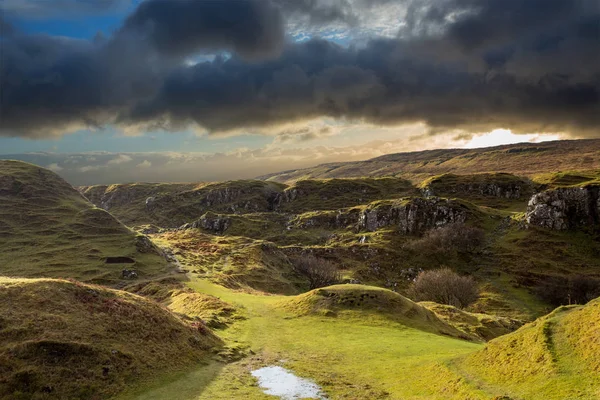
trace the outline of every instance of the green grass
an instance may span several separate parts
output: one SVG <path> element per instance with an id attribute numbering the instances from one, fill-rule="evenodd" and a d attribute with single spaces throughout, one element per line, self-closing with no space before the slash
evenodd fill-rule
<path id="1" fill-rule="evenodd" d="M 537 175 L 532 178 L 535 182 L 548 188 L 573 187 L 578 187 L 590 185 L 596 185 L 600 184 L 600 170 L 584 170 L 582 171 L 575 171 L 553 172 Z"/>
<path id="2" fill-rule="evenodd" d="M 248 347 L 255 354 L 241 361 L 223 366 L 202 367 L 185 375 L 175 376 L 146 392 L 131 393 L 123 399 L 230 399 L 235 398 L 266 399 L 250 375 L 250 370 L 266 365 L 281 363 L 301 376 L 313 379 L 320 384 L 332 399 L 388 398 L 393 399 L 464 399 L 467 394 L 474 399 L 486 399 L 486 394 L 468 387 L 446 365 L 456 354 L 467 354 L 481 348 L 480 344 L 414 329 L 388 318 L 382 318 L 374 314 L 351 313 L 336 317 L 316 315 L 296 316 L 280 306 L 291 298 L 233 292 L 202 280 L 193 280 L 187 284 L 199 292 L 216 296 L 243 309 L 247 318 L 237 322 L 231 327 L 219 333 L 226 342 Z"/>
<path id="3" fill-rule="evenodd" d="M 389 318 L 385 312 L 407 310 L 389 305 L 397 295 L 381 289 L 352 285 L 320 289 L 326 293 L 311 292 L 297 297 L 270 296 L 232 291 L 203 280 L 194 279 L 186 284 L 198 292 L 215 296 L 238 307 L 246 317 L 218 334 L 230 345 L 245 349 L 246 358 L 227 364 L 215 363 L 192 370 L 187 373 L 166 377 L 145 389 L 131 391 L 119 398 L 123 400 L 204 399 L 267 399 L 249 373 L 254 369 L 269 365 L 281 365 L 299 375 L 316 381 L 331 399 L 490 399 L 502 396 L 523 400 L 552 399 L 595 399 L 600 392 L 600 344 L 597 333 L 600 315 L 600 300 L 578 307 L 564 307 L 510 334 L 499 337 L 484 345 L 408 327 L 407 320 Z M 327 302 L 329 292 L 340 294 L 381 294 L 359 306 Z M 471 326 L 491 324 L 489 316 L 460 312 L 461 316 L 443 317 L 456 323 Z M 423 314 L 411 313 L 416 318 L 427 321 Z M 424 304 L 440 311 L 440 305 Z M 369 312 L 381 307 L 381 314 Z"/>
<path id="4" fill-rule="evenodd" d="M 168 270 L 167 262 L 155 251 L 143 249 L 140 237 L 105 211 L 94 207 L 66 182 L 52 172 L 26 163 L 14 161 L 0 161 L 0 274 L 8 276 L 72 278 L 99 283 L 114 283 L 120 280 L 122 268 L 136 269 L 141 277 L 149 277 L 164 273 Z M 106 257 L 129 257 L 135 260 L 134 265 L 105 264 Z"/>
<path id="5" fill-rule="evenodd" d="M 456 362 L 457 369 L 469 375 L 474 382 L 478 382 L 489 387 L 495 387 L 516 398 L 532 399 L 536 398 L 553 399 L 591 399 L 600 397 L 600 342 L 598 338 L 598 328 L 600 321 L 600 300 L 595 300 L 585 306 L 573 307 L 563 307 L 513 333 L 490 342 L 484 349 Z"/>

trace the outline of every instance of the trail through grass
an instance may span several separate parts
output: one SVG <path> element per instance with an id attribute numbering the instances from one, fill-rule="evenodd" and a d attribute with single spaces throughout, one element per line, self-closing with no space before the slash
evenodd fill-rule
<path id="1" fill-rule="evenodd" d="M 247 318 L 219 333 L 229 345 L 246 348 L 249 356 L 243 360 L 229 364 L 213 364 L 159 383 L 159 387 L 141 394 L 130 394 L 126 399 L 148 400 L 179 399 L 263 399 L 274 398 L 263 394 L 250 372 L 254 369 L 269 365 L 282 365 L 299 376 L 313 380 L 333 399 L 419 399 L 487 399 L 489 395 L 469 387 L 445 365 L 454 357 L 480 349 L 482 345 L 412 329 L 374 314 L 350 313 L 342 318 L 323 316 L 294 317 L 277 306 L 285 296 L 267 296 L 234 292 L 203 280 L 193 280 L 187 284 L 199 292 L 213 295 L 244 309 Z"/>

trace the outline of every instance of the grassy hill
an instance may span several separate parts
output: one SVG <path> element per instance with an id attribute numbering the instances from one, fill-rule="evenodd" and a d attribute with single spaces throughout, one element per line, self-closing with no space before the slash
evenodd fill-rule
<path id="1" fill-rule="evenodd" d="M 469 340 L 473 337 L 459 330 L 443 321 L 432 311 L 396 293 L 389 290 L 369 286 L 346 284 L 317 289 L 292 298 L 281 303 L 281 307 L 297 316 L 314 315 L 322 315 L 332 317 L 358 317 L 365 321 L 371 318 L 377 319 L 381 317 L 389 318 L 406 326 L 430 332 Z"/>
<path id="2" fill-rule="evenodd" d="M 141 277 L 148 277 L 166 272 L 168 268 L 166 260 L 148 239 L 132 231 L 104 210 L 95 207 L 55 173 L 33 165 L 16 161 L 0 161 L 0 274 L 4 276 L 73 278 L 84 281 L 111 283 L 120 280 L 122 268 L 135 269 Z"/>
<path id="3" fill-rule="evenodd" d="M 562 307 L 513 333 L 491 341 L 486 347 L 457 362 L 457 366 L 475 385 L 493 387 L 514 398 L 531 399 L 591 399 L 600 397 L 600 298 L 584 306 Z"/>
<path id="4" fill-rule="evenodd" d="M 220 346 L 220 340 L 206 327 L 200 323 L 188 324 L 156 304 L 141 297 L 124 292 L 64 280 L 42 279 L 17 279 L 0 277 L 0 399 L 99 399 L 110 398 L 128 387 L 135 387 L 165 374 L 170 374 L 209 361 L 211 348 Z"/>
<path id="5" fill-rule="evenodd" d="M 392 154 L 364 161 L 356 162 L 323 164 L 312 168 L 280 172 L 263 176 L 261 179 L 277 182 L 290 183 L 305 179 L 313 179 L 392 176 L 401 177 L 417 183 L 431 176 L 448 173 L 461 174 L 496 173 L 503 172 L 528 177 L 560 171 L 600 170 L 600 139 L 590 140 L 558 141 L 538 143 L 526 143 L 476 149 L 448 149 Z"/>

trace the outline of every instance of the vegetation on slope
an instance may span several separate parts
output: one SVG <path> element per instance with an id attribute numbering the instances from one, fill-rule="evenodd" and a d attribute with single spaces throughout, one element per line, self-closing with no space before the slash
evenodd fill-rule
<path id="1" fill-rule="evenodd" d="M 439 319 L 432 311 L 390 290 L 370 286 L 346 284 L 316 289 L 282 302 L 280 306 L 297 316 L 314 315 L 322 315 L 332 317 L 342 317 L 346 316 L 357 317 L 363 320 L 382 317 L 389 318 L 406 326 L 429 332 L 451 336 L 463 339 L 467 339 L 471 337 Z"/>
<path id="2" fill-rule="evenodd" d="M 440 304 L 432 302 L 419 302 L 418 304 L 435 313 L 439 318 L 467 335 L 474 336 L 486 341 L 496 338 L 514 331 L 523 325 L 522 321 L 510 318 L 486 314 L 474 313 L 470 312 L 448 305 Z"/>
<path id="3" fill-rule="evenodd" d="M 257 241 L 242 237 L 216 236 L 205 234 L 197 230 L 179 231 L 167 232 L 154 236 L 157 243 L 171 248 L 174 254 L 188 268 L 201 276 L 205 276 L 218 283 L 230 288 L 253 291 L 257 290 L 270 293 L 289 294 L 298 294 L 298 288 L 303 285 L 304 280 L 294 272 L 291 263 L 284 253 L 270 242 Z"/>
<path id="4" fill-rule="evenodd" d="M 18 161 L 0 161 L 0 274 L 7 276 L 73 278 L 84 281 L 112 283 L 120 279 L 122 268 L 135 269 L 140 277 L 146 277 L 165 272 L 168 267 L 166 261 L 148 239 L 136 234 L 105 211 L 94 207 L 67 183 L 51 171 Z M 119 258 L 135 264 L 121 265 Z M 107 258 L 116 258 L 117 263 L 107 263 Z"/>
<path id="5" fill-rule="evenodd" d="M 466 398 L 487 400 L 491 397 L 484 392 L 471 387 L 446 365 L 454 356 L 468 354 L 481 348 L 480 344 L 409 327 L 398 320 L 377 314 L 376 309 L 364 304 L 364 313 L 357 307 L 338 311 L 338 318 L 327 317 L 319 313 L 298 317 L 295 312 L 287 310 L 285 304 L 295 298 L 233 291 L 194 277 L 187 285 L 199 292 L 215 296 L 242 309 L 245 317 L 219 333 L 226 342 L 248 347 L 248 357 L 226 365 L 214 364 L 160 382 L 146 391 L 132 393 L 123 399 L 150 400 L 164 400 L 176 398 L 180 400 L 226 400 L 242 398 L 250 400 L 262 400 L 268 398 L 257 385 L 250 371 L 268 365 L 282 365 L 298 375 L 316 381 L 330 399 L 395 399 L 462 400 Z M 359 286 L 358 291 L 378 291 L 381 306 L 386 307 L 388 295 L 396 299 L 397 294 L 379 289 Z M 420 317 L 405 315 L 406 322 Z M 423 319 L 424 326 L 429 324 Z"/>
<path id="6" fill-rule="evenodd" d="M 508 173 L 484 173 L 466 175 L 446 174 L 434 176 L 424 180 L 419 186 L 426 194 L 450 198 L 458 198 L 469 201 L 478 205 L 504 210 L 523 211 L 534 192 L 534 183 L 528 180 Z"/>
<path id="7" fill-rule="evenodd" d="M 162 374 L 174 372 L 208 360 L 210 349 L 221 344 L 204 324 L 189 325 L 153 302 L 132 294 L 63 280 L 0 278 L 0 398 L 21 399 L 98 399 L 111 397 L 126 388 L 153 379 Z"/>
<path id="8" fill-rule="evenodd" d="M 182 317 L 193 320 L 199 320 L 211 328 L 217 329 L 226 327 L 241 316 L 235 307 L 213 296 L 199 293 L 186 286 L 179 280 L 175 278 L 165 278 L 161 280 L 146 282 L 135 284 L 124 289 L 130 292 L 150 298 L 165 306 Z"/>
<path id="9" fill-rule="evenodd" d="M 532 399 L 591 399 L 600 397 L 600 342 L 598 332 L 600 324 L 600 298 L 584 306 L 574 307 L 562 307 L 511 334 L 493 340 L 483 349 L 469 356 L 457 363 L 457 367 L 468 375 L 472 381 L 496 388 L 496 392 L 501 392 L 515 398 Z"/>

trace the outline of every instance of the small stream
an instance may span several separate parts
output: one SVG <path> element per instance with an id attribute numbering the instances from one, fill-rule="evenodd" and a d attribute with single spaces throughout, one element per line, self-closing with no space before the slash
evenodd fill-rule
<path id="1" fill-rule="evenodd" d="M 252 371 L 252 375 L 258 379 L 260 386 L 265 394 L 279 397 L 283 400 L 316 399 L 323 400 L 327 398 L 322 394 L 321 388 L 315 383 L 307 379 L 298 377 L 288 370 L 279 366 L 271 366 Z"/>

